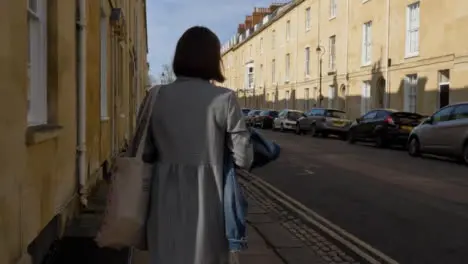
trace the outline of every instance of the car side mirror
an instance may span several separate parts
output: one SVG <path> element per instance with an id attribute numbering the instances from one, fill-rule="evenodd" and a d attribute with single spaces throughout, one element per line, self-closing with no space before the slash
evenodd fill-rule
<path id="1" fill-rule="evenodd" d="M 360 118 L 356 118 L 356 122 L 359 123 L 360 123 L 362 119 Z"/>

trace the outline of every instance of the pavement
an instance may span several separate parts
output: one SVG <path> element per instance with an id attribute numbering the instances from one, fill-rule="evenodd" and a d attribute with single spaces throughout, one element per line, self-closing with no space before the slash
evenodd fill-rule
<path id="1" fill-rule="evenodd" d="M 367 144 L 351 145 L 341 140 L 330 138 L 313 138 L 307 135 L 299 135 L 263 130 L 263 134 L 281 145 L 282 153 L 278 161 L 255 171 L 253 173 L 328 220 L 401 263 L 447 263 L 454 264 L 468 263 L 468 184 L 468 167 L 449 160 L 434 157 L 414 158 L 409 156 L 403 149 L 379 149 Z"/>
<path id="2" fill-rule="evenodd" d="M 279 213 L 271 211 L 271 201 L 266 206 L 264 198 L 260 200 L 255 192 L 246 188 L 246 195 L 249 202 L 248 225 L 248 233 L 249 249 L 238 254 L 240 264 L 283 264 L 287 263 L 296 264 L 319 264 L 326 263 L 307 244 L 302 241 L 283 225 Z M 108 186 L 102 182 L 93 193 L 90 199 L 90 205 L 83 213 L 73 221 L 62 239 L 57 244 L 52 255 L 47 262 L 51 264 L 71 264 L 75 263 L 98 264 L 106 263 L 113 264 L 122 264 L 127 263 L 144 264 L 149 263 L 147 253 L 138 251 L 131 251 L 127 249 L 119 250 L 100 248 L 94 243 L 94 238 L 99 228 L 105 208 L 106 197 Z"/>

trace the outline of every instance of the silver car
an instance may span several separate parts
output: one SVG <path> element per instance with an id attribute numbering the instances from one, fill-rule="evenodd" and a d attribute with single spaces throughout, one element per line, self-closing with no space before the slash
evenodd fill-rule
<path id="1" fill-rule="evenodd" d="M 468 164 L 468 102 L 451 105 L 444 107 L 422 122 L 421 124 L 414 128 L 409 137 L 408 142 L 408 151 L 411 156 L 418 156 L 425 153 L 459 158 Z"/>
<path id="2" fill-rule="evenodd" d="M 273 130 L 277 130 L 278 129 L 283 132 L 283 131 L 288 130 L 295 130 L 297 122 L 297 120 L 303 116 L 305 115 L 302 111 L 287 109 L 283 109 L 285 110 L 280 111 L 277 118 L 274 119 L 273 124 Z"/>
<path id="3" fill-rule="evenodd" d="M 298 125 L 296 128 L 296 133 L 299 134 L 305 132 L 309 132 L 313 136 L 321 135 L 326 138 L 329 135 L 335 135 L 339 136 L 344 139 L 346 138 L 349 128 L 352 123 L 351 119 L 347 119 L 346 112 L 340 110 L 328 108 L 313 108 L 303 117 L 298 120 Z"/>

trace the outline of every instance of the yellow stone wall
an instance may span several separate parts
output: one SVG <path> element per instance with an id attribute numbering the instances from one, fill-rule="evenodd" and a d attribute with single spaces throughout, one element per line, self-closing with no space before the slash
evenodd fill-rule
<path id="1" fill-rule="evenodd" d="M 30 263 L 26 251 L 27 247 L 54 216 L 59 215 L 64 223 L 77 212 L 78 205 L 76 163 L 77 131 L 77 90 L 76 23 L 75 14 L 77 5 L 75 0 L 47 0 L 47 69 L 48 125 L 27 127 L 27 56 L 28 52 L 27 1 L 3 0 L 0 4 L 0 33 L 2 37 L 0 44 L 0 236 L 0 264 Z M 86 38 L 86 167 L 88 178 L 88 190 L 100 178 L 102 165 L 116 154 L 133 132 L 137 104 L 141 101 L 145 91 L 147 76 L 146 56 L 147 48 L 145 16 L 146 8 L 143 0 L 118 1 L 106 0 L 87 0 Z M 126 36 L 121 40 L 112 32 L 110 20 L 107 39 L 108 49 L 107 86 L 109 119 L 102 119 L 100 113 L 100 81 L 101 77 L 100 56 L 100 20 L 102 11 L 109 19 L 111 8 L 123 7 L 126 23 Z M 137 58 L 138 70 L 131 74 L 130 61 Z M 114 141 L 112 137 L 113 127 L 116 127 Z M 134 23 L 136 17 L 140 23 Z"/>

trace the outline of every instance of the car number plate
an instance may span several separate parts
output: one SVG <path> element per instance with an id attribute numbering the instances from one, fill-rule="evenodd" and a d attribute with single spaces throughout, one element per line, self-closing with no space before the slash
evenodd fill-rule
<path id="1" fill-rule="evenodd" d="M 413 129 L 413 127 L 409 126 L 400 126 L 400 129 L 404 131 L 411 132 Z"/>
<path id="2" fill-rule="evenodd" d="M 337 127 L 343 127 L 344 125 L 344 123 L 342 122 L 333 122 L 333 125 Z"/>

